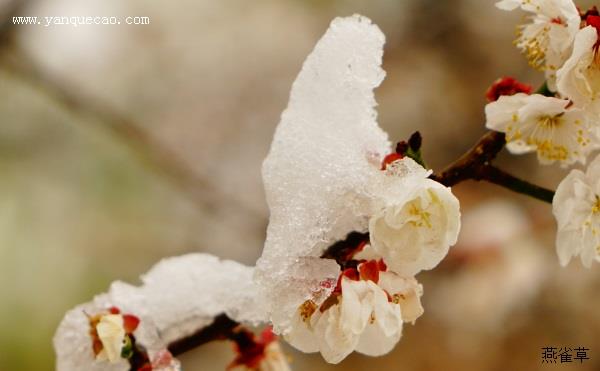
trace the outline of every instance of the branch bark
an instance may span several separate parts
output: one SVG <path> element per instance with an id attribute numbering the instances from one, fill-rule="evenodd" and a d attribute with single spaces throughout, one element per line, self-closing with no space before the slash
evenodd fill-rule
<path id="1" fill-rule="evenodd" d="M 505 137 L 503 133 L 491 131 L 480 138 L 476 145 L 442 171 L 439 175 L 433 174 L 431 178 L 447 186 L 452 186 L 466 180 L 486 181 L 503 187 L 515 192 L 529 196 L 545 202 L 551 203 L 555 192 L 545 188 L 525 181 L 507 173 L 493 166 L 492 162 L 505 145 Z"/>
<path id="2" fill-rule="evenodd" d="M 240 325 L 238 322 L 234 321 L 224 314 L 217 316 L 211 325 L 207 326 L 188 336 L 179 340 L 173 342 L 169 344 L 168 349 L 174 357 L 175 356 L 179 355 L 202 345 L 215 340 L 224 340 L 229 338 L 234 334 L 234 330 Z"/>

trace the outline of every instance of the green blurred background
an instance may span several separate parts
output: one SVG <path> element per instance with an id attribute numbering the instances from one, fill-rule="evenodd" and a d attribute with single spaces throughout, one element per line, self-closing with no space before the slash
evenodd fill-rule
<path id="1" fill-rule="evenodd" d="M 268 217 L 259 170 L 293 81 L 307 55 L 335 16 L 359 13 L 371 18 L 387 36 L 384 59 L 387 78 L 377 91 L 379 122 L 395 141 L 404 139 L 417 129 L 423 134 L 425 159 L 437 170 L 468 149 L 484 131 L 484 91 L 496 78 L 507 74 L 538 86 L 543 76 L 531 70 L 511 43 L 524 13 L 498 11 L 490 0 L 434 0 L 306 1 L 294 0 L 149 2 L 141 0 L 49 0 L 29 2 L 2 0 L 0 8 L 0 370 L 53 370 L 54 360 L 51 337 L 65 311 L 107 289 L 113 279 L 133 282 L 160 258 L 199 250 L 252 265 L 260 253 Z M 558 367 L 562 370 L 600 370 L 599 267 L 586 270 L 577 262 L 561 269 L 554 251 L 555 226 L 550 206 L 486 184 L 468 182 L 453 188 L 461 200 L 465 226 L 459 243 L 438 269 L 418 276 L 425 286 L 425 313 L 414 326 L 406 325 L 403 339 L 390 355 L 375 359 L 354 354 L 337 366 L 325 364 L 319 355 L 304 355 L 287 348 L 294 370 L 448 370 L 525 370 Z M 10 16 L 148 16 L 150 25 L 87 26 L 12 26 Z M 554 188 L 566 172 L 558 167 L 539 167 L 534 155 L 516 157 L 502 153 L 499 165 L 529 180 Z M 181 357 L 186 370 L 221 370 L 234 356 L 228 344 L 213 343 Z M 541 347 L 588 347 L 590 360 L 580 364 L 542 365 Z M 592 2 L 579 2 L 583 9 Z"/>

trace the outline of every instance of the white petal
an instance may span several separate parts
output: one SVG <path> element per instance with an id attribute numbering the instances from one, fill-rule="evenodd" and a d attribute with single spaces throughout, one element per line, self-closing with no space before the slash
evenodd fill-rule
<path id="1" fill-rule="evenodd" d="M 575 38 L 573 52 L 569 58 L 557 72 L 557 87 L 560 94 L 571 99 L 578 105 L 585 106 L 591 103 L 594 96 L 600 92 L 600 86 L 594 86 L 592 81 L 588 81 L 586 75 L 586 70 L 590 63 L 593 63 L 593 46 L 596 42 L 597 38 L 597 33 L 595 27 L 589 26 L 579 30 Z"/>
<path id="2" fill-rule="evenodd" d="M 111 363 L 118 361 L 121 357 L 121 352 L 124 342 L 125 332 L 123 326 L 123 319 L 122 315 L 103 315 L 96 327 L 98 335 L 103 345 L 103 349 L 105 352 L 108 359 Z"/>
<path id="3" fill-rule="evenodd" d="M 384 291 L 372 282 L 368 282 L 374 295 L 374 309 L 370 323 L 365 328 L 361 336 L 358 344 L 356 350 L 361 353 L 372 356 L 380 356 L 391 351 L 400 338 L 402 331 L 402 319 L 400 306 L 397 304 L 389 303 L 386 295 Z"/>
<path id="4" fill-rule="evenodd" d="M 556 243 L 557 253 L 559 261 L 562 266 L 566 266 L 570 261 L 572 257 L 580 254 L 583 242 L 581 237 L 581 233 L 577 231 L 572 230 L 570 231 L 557 231 Z"/>
<path id="5" fill-rule="evenodd" d="M 485 106 L 486 126 L 489 129 L 501 132 L 506 132 L 508 126 L 512 123 L 515 123 L 519 120 L 518 115 L 519 111 L 526 103 L 528 95 L 523 93 L 519 93 L 511 96 L 500 96 L 497 101 L 489 103 Z"/>
<path id="6" fill-rule="evenodd" d="M 393 272 L 388 271 L 380 273 L 378 286 L 387 291 L 393 298 L 396 294 L 398 297 L 398 302 L 401 308 L 402 320 L 405 322 L 413 322 L 423 314 L 424 310 L 422 305 L 420 299 L 423 294 L 423 287 L 413 278 L 404 278 Z"/>
<path id="7" fill-rule="evenodd" d="M 291 345 L 302 352 L 309 353 L 318 352 L 319 350 L 318 342 L 317 342 L 309 320 L 303 321 L 300 315 L 296 314 L 294 318 L 290 329 L 288 333 L 284 335 L 284 339 Z M 320 316 L 320 312 L 318 308 L 317 309 L 313 316 Z"/>
<path id="8" fill-rule="evenodd" d="M 521 6 L 522 2 L 521 0 L 502 0 L 495 3 L 496 7 L 502 10 L 511 11 Z"/>
<path id="9" fill-rule="evenodd" d="M 343 330 L 341 321 L 340 306 L 334 305 L 324 312 L 314 327 L 317 342 L 318 342 L 320 351 L 324 359 L 329 363 L 338 363 L 351 353 L 355 348 L 359 340 L 359 336 Z"/>
<path id="10" fill-rule="evenodd" d="M 367 295 L 371 295 L 367 281 L 354 281 L 343 277 L 342 281 L 341 312 L 341 316 L 340 321 L 342 322 L 341 326 L 354 334 L 360 334 L 366 325 L 373 310 L 373 306 L 372 299 Z"/>
<path id="11" fill-rule="evenodd" d="M 536 151 L 537 146 L 533 145 L 527 145 L 525 141 L 521 140 L 513 140 L 515 141 L 508 142 L 506 145 L 507 149 L 513 154 L 519 155 L 528 153 Z"/>

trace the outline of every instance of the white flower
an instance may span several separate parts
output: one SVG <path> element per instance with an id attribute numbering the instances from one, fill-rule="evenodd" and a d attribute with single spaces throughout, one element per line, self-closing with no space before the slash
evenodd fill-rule
<path id="1" fill-rule="evenodd" d="M 570 99 L 578 105 L 586 108 L 591 105 L 597 114 L 600 95 L 600 64 L 597 58 L 597 49 L 594 48 L 598 38 L 597 31 L 593 26 L 587 26 L 578 32 L 575 39 L 573 53 L 563 66 L 557 73 L 557 83 L 559 92 Z"/>
<path id="2" fill-rule="evenodd" d="M 557 251 L 560 263 L 564 266 L 568 264 L 572 257 L 579 255 L 584 266 L 590 267 L 594 260 L 600 261 L 600 156 L 597 156 L 590 164 L 585 173 L 579 170 L 572 170 L 568 176 L 562 180 L 557 189 L 553 201 L 553 212 L 557 221 L 558 229 L 556 241 Z"/>
<path id="3" fill-rule="evenodd" d="M 589 152 L 597 147 L 597 138 L 591 133 L 589 117 L 584 110 L 568 106 L 570 101 L 536 94 L 530 95 L 519 93 L 511 96 L 501 96 L 497 101 L 487 104 L 485 108 L 486 118 L 486 127 L 493 130 L 506 133 L 507 148 L 511 153 L 520 154 L 536 151 L 541 164 L 550 164 L 556 161 L 560 162 L 562 166 L 572 164 L 577 161 L 584 163 Z"/>
<path id="4" fill-rule="evenodd" d="M 179 363 L 166 349 L 168 344 L 211 324 L 217 316 L 224 313 L 231 319 L 244 324 L 257 325 L 266 320 L 266 314 L 261 307 L 256 288 L 252 280 L 253 268 L 231 261 L 223 260 L 211 255 L 197 253 L 164 259 L 141 277 L 142 286 L 134 286 L 118 281 L 112 284 L 108 293 L 99 295 L 89 302 L 78 306 L 66 313 L 54 336 L 54 345 L 56 353 L 56 370 L 61 371 L 105 371 L 124 371 L 130 368 L 128 360 L 121 357 L 123 341 L 130 334 L 134 335 L 138 351 L 147 352 L 154 370 L 174 371 L 179 369 Z M 124 314 L 115 313 L 114 308 Z M 132 322 L 132 316 L 137 320 Z"/>
<path id="5" fill-rule="evenodd" d="M 291 369 L 285 355 L 281 349 L 278 341 L 272 341 L 265 349 L 265 356 L 259 365 L 258 371 L 290 371 Z"/>
<path id="6" fill-rule="evenodd" d="M 298 310 L 290 330 L 285 339 L 293 346 L 304 352 L 320 352 L 328 363 L 338 363 L 354 350 L 372 356 L 379 356 L 390 352 L 401 337 L 403 322 L 412 321 L 423 312 L 419 300 L 423 288 L 413 279 L 403 279 L 393 273 L 381 272 L 379 285 L 370 280 L 353 280 L 345 277 L 341 279 L 341 295 L 329 298 L 335 303 L 326 303 L 320 308 L 308 300 Z M 408 318 L 403 318 L 405 310 Z"/>
<path id="7" fill-rule="evenodd" d="M 446 255 L 450 246 L 455 244 L 460 227 L 460 221 L 459 202 L 448 188 L 432 180 L 423 178 L 417 175 L 407 179 L 399 193 L 391 196 L 386 201 L 386 205 L 374 214 L 369 221 L 370 240 L 374 250 L 383 257 L 390 268 L 394 271 L 404 276 L 412 276 L 421 271 L 434 268 Z M 412 161 L 404 158 L 401 162 Z"/>
<path id="8" fill-rule="evenodd" d="M 125 334 L 125 330 L 123 324 L 123 316 L 119 314 L 109 314 L 101 316 L 99 323 L 96 326 L 96 330 L 99 338 L 103 345 L 103 349 L 98 356 L 99 360 L 105 357 L 112 363 L 121 360 L 121 351 L 124 344 Z"/>
<path id="9" fill-rule="evenodd" d="M 581 21 L 579 13 L 574 3 L 570 0 L 503 0 L 496 3 L 497 7 L 503 10 L 513 10 L 519 7 L 525 11 L 533 13 L 531 22 L 519 27 L 519 35 L 515 42 L 517 46 L 526 56 L 531 66 L 545 72 L 549 88 L 554 91 L 556 90 L 556 72 L 568 58 L 572 49 L 574 37 L 578 30 Z"/>
<path id="10" fill-rule="evenodd" d="M 398 304 L 388 302 L 386 293 L 372 281 L 354 281 L 343 277 L 342 282 L 342 293 L 337 304 L 333 305 L 320 314 L 311 319 L 310 325 L 313 329 L 314 336 L 313 340 L 317 343 L 319 349 L 325 360 L 331 363 L 338 363 L 354 350 L 370 355 L 381 355 L 390 351 L 397 342 L 401 336 L 402 322 L 400 308 Z"/>
<path id="11" fill-rule="evenodd" d="M 386 291 L 394 303 L 400 304 L 401 308 L 402 318 L 404 322 L 410 322 L 414 323 L 416 319 L 422 315 L 424 311 L 420 301 L 423 291 L 422 285 L 418 283 L 414 277 L 406 278 L 392 271 L 387 270 L 379 272 L 378 284 L 382 289 Z M 369 243 L 362 250 L 354 255 L 352 259 L 359 260 L 378 260 L 382 258 L 373 248 Z"/>
<path id="12" fill-rule="evenodd" d="M 386 272 L 381 272 L 379 278 L 379 286 L 387 292 L 391 297 L 393 302 L 399 304 L 401 308 L 402 318 L 403 322 L 410 322 L 414 323 L 424 312 L 420 299 L 423 294 L 423 290 L 422 285 L 417 282 L 415 278 L 405 278 L 393 272 L 390 271 Z"/>

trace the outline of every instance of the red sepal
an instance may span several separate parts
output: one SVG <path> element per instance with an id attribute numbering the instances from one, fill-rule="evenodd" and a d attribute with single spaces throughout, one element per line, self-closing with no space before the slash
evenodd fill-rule
<path id="1" fill-rule="evenodd" d="M 119 307 L 113 306 L 108 309 L 109 313 L 114 315 L 115 314 L 120 314 L 120 309 L 118 308 Z"/>
<path id="2" fill-rule="evenodd" d="M 383 260 L 384 259 L 379 259 L 377 262 L 378 266 L 378 270 L 383 272 L 387 271 L 387 266 Z"/>
<path id="3" fill-rule="evenodd" d="M 369 260 L 358 265 L 358 269 L 360 274 L 360 278 L 364 280 L 370 280 L 374 282 L 374 283 L 378 283 L 379 279 L 379 271 L 378 262 L 375 260 Z"/>
<path id="4" fill-rule="evenodd" d="M 228 370 L 238 366 L 243 365 L 250 369 L 258 369 L 261 361 L 266 357 L 265 350 L 269 344 L 276 340 L 276 337 L 272 331 L 271 327 L 267 327 L 261 334 L 259 339 L 251 332 L 245 329 L 241 329 L 231 337 L 234 342 L 234 349 L 237 354 L 236 358 L 231 362 L 227 368 Z"/>
<path id="5" fill-rule="evenodd" d="M 124 316 L 123 314 L 123 324 L 125 332 L 125 333 L 130 334 L 134 332 L 137 328 L 140 322 L 139 318 L 133 315 L 129 314 L 125 314 Z"/>
<path id="6" fill-rule="evenodd" d="M 395 161 L 399 160 L 403 158 L 403 156 L 397 153 L 393 153 L 386 155 L 382 162 L 381 169 L 381 170 L 385 170 L 389 164 Z"/>
<path id="7" fill-rule="evenodd" d="M 509 95 L 513 95 L 518 93 L 522 93 L 531 94 L 533 89 L 531 85 L 521 83 L 515 79 L 511 77 L 504 77 L 496 80 L 490 87 L 486 92 L 485 96 L 489 102 L 493 102 L 499 99 L 500 96 Z"/>
<path id="8" fill-rule="evenodd" d="M 342 277 L 346 277 L 351 280 L 358 281 L 360 277 L 358 271 L 354 268 L 348 268 L 344 270 L 341 273 L 338 278 L 337 284 L 333 292 L 333 294 L 338 294 L 342 292 L 341 285 L 341 283 Z"/>

